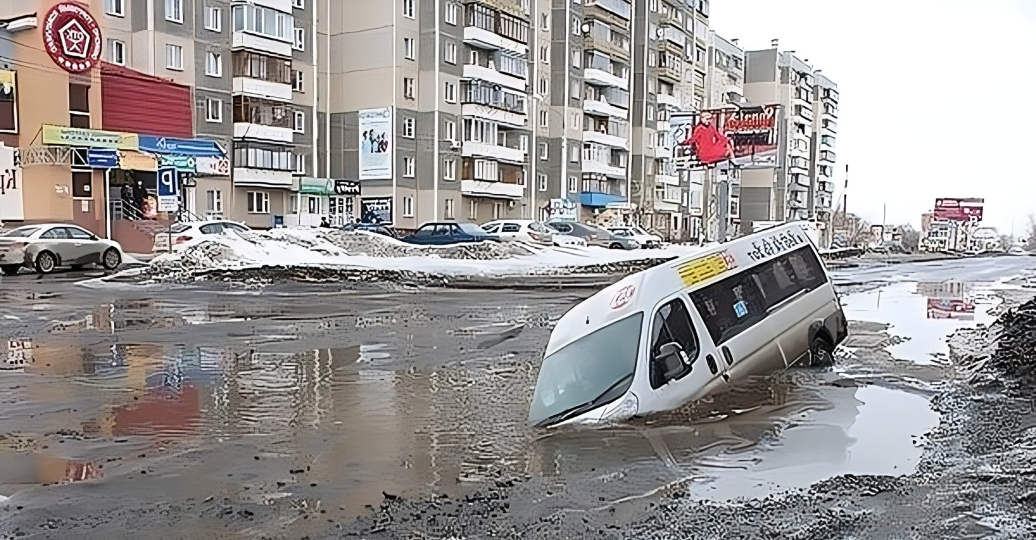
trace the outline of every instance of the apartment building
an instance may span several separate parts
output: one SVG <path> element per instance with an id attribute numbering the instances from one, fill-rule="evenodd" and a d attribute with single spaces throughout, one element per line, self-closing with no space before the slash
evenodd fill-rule
<path id="1" fill-rule="evenodd" d="M 633 129 L 630 178 L 636 219 L 643 225 L 652 228 L 670 238 L 685 238 L 700 229 L 704 175 L 696 172 L 678 170 L 673 159 L 673 152 L 668 135 L 670 129 L 669 120 L 674 113 L 700 110 L 707 102 L 707 53 L 709 45 L 708 19 L 709 5 L 707 1 L 655 0 L 637 0 L 634 39 Z"/>
<path id="2" fill-rule="evenodd" d="M 706 109 L 714 109 L 738 107 L 746 104 L 744 96 L 744 50 L 738 46 L 737 40 L 728 40 L 710 30 L 707 56 L 708 62 L 706 100 Z M 729 171 L 727 190 L 720 190 L 718 184 L 710 183 L 710 196 L 718 197 L 721 191 L 725 191 L 729 203 L 728 220 L 726 229 L 729 236 L 734 237 L 740 233 L 740 215 L 741 171 Z M 692 212 L 701 208 L 701 191 L 692 191 L 690 199 Z M 699 187 L 692 184 L 692 189 Z"/>
<path id="3" fill-rule="evenodd" d="M 326 88 L 327 99 L 318 100 L 318 129 L 329 133 L 316 153 L 331 177 L 356 181 L 361 189 L 358 206 L 349 212 L 357 217 L 375 216 L 402 229 L 412 229 L 427 221 L 450 220 L 483 222 L 499 218 L 530 215 L 526 197 L 531 133 L 529 81 L 531 3 L 518 0 L 490 0 L 471 2 L 448 0 L 397 0 L 373 3 L 364 0 L 318 1 L 318 79 Z"/>
<path id="4" fill-rule="evenodd" d="M 809 63 L 795 55 L 794 51 L 779 52 L 776 39 L 771 49 L 746 52 L 744 95 L 748 102 L 756 104 L 781 104 L 779 123 L 783 133 L 781 154 L 784 161 L 775 169 L 743 170 L 741 184 L 741 216 L 743 221 L 772 221 L 816 219 L 822 213 L 829 212 L 832 204 L 833 182 L 824 179 L 821 185 L 820 178 L 830 179 L 835 166 L 834 139 L 836 126 L 833 114 L 837 114 L 837 90 L 833 82 L 825 78 L 819 85 L 817 73 Z M 816 111 L 823 113 L 825 104 L 829 106 L 826 118 L 817 118 Z M 821 138 L 815 127 L 829 135 L 827 139 Z"/>

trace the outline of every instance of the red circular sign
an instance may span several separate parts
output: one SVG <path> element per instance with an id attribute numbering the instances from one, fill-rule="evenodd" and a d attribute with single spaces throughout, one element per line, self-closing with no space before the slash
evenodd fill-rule
<path id="1" fill-rule="evenodd" d="M 95 66 L 101 57 L 102 41 L 99 25 L 90 13 L 79 4 L 67 2 L 55 5 L 48 12 L 42 25 L 44 46 L 51 59 L 68 72 L 78 73 L 89 70 Z"/>

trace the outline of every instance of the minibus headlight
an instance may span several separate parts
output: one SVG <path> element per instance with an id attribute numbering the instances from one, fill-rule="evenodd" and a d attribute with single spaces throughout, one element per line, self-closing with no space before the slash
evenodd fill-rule
<path id="1" fill-rule="evenodd" d="M 619 405 L 610 412 L 603 416 L 601 420 L 608 421 L 620 421 L 628 419 L 636 415 L 639 407 L 639 401 L 636 395 L 630 392 L 622 399 Z"/>

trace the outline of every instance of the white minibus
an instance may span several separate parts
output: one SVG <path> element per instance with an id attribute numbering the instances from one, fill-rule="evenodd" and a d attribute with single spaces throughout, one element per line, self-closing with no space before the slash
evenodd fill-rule
<path id="1" fill-rule="evenodd" d="M 837 296 L 816 249 L 800 224 L 793 223 L 763 231 L 629 276 L 576 305 L 560 319 L 549 338 L 530 409 L 529 423 L 538 426 L 615 421 L 672 409 L 727 388 L 732 382 L 747 375 L 769 373 L 802 362 L 819 365 L 833 361 L 833 351 L 848 335 L 848 325 Z"/>

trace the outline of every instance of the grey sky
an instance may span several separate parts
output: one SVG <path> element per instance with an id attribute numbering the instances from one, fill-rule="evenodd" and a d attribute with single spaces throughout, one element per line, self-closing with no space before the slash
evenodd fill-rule
<path id="1" fill-rule="evenodd" d="M 725 38 L 737 38 L 746 50 L 769 48 L 771 39 L 779 38 L 781 50 L 793 50 L 838 83 L 841 96 L 837 156 L 837 184 L 841 187 L 846 163 L 850 165 L 848 209 L 876 224 L 882 221 L 882 204 L 888 203 L 888 223 L 920 225 L 920 214 L 933 206 L 935 197 L 985 197 L 987 223 L 1008 235 L 1014 221 L 1016 234 L 1024 231 L 1028 215 L 1036 212 L 1036 169 L 1026 164 L 1036 151 L 1036 109 L 1029 98 L 1036 85 L 1032 56 L 1036 51 L 1036 0 L 872 0 L 865 2 L 845 0 L 712 0 L 710 26 Z"/>

